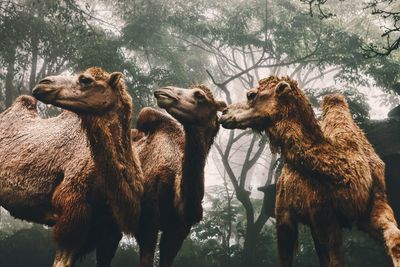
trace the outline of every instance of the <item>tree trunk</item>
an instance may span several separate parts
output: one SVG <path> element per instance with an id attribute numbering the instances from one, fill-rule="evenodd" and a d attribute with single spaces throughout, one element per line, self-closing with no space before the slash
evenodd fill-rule
<path id="1" fill-rule="evenodd" d="M 248 267 L 250 266 L 255 267 L 259 265 L 257 261 L 256 254 L 257 238 L 258 234 L 253 223 L 248 223 L 248 224 L 246 228 L 245 240 L 244 241 L 243 252 L 240 267 Z"/>
<path id="2" fill-rule="evenodd" d="M 9 61 L 8 61 L 6 78 L 5 81 L 5 104 L 6 108 L 10 107 L 13 101 L 13 85 L 15 66 L 15 51 L 14 49 L 12 56 L 11 56 Z"/>
<path id="3" fill-rule="evenodd" d="M 227 227 L 226 234 L 224 237 L 223 244 L 225 247 L 225 251 L 227 252 L 224 256 L 224 266 L 229 267 L 231 266 L 231 254 L 230 241 L 232 234 L 232 198 L 230 195 L 228 184 L 226 180 L 225 175 L 223 178 L 224 182 L 224 186 L 227 198 L 228 216 L 228 223 Z"/>
<path id="4" fill-rule="evenodd" d="M 237 199 L 241 202 L 244 207 L 246 211 L 246 229 L 244 239 L 243 252 L 240 267 L 256 266 L 256 250 L 255 252 L 257 237 L 259 233 L 258 229 L 256 229 L 254 221 L 254 210 L 249 196 L 250 196 L 249 192 L 243 189 L 239 189 L 236 193 Z"/>
<path id="5" fill-rule="evenodd" d="M 31 40 L 32 50 L 32 61 L 30 77 L 29 82 L 29 92 L 32 93 L 32 91 L 36 83 L 36 73 L 37 69 L 38 51 L 38 40 L 37 36 L 33 36 Z"/>

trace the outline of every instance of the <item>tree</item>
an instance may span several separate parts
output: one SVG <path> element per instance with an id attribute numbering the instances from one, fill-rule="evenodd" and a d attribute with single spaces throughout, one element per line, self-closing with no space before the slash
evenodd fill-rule
<path id="1" fill-rule="evenodd" d="M 90 66 L 98 66 L 110 71 L 123 71 L 126 75 L 127 82 L 135 101 L 137 109 L 153 104 L 150 87 L 159 82 L 167 81 L 170 77 L 167 73 L 166 68 L 159 68 L 146 72 L 144 68 L 135 62 L 123 51 L 125 43 L 121 35 L 115 34 L 109 30 L 110 26 L 115 31 L 115 26 L 102 19 L 96 10 L 89 5 L 82 6 L 79 1 L 60 0 L 54 1 L 20 0 L 22 1 L 0 1 L 0 11 L 0 61 L 5 68 L 0 68 L 0 81 L 5 91 L 0 93 L 1 109 L 10 106 L 14 98 L 23 93 L 29 93 L 37 82 L 45 76 L 58 74 L 65 71 L 72 72 L 78 72 Z M 43 113 L 49 113 L 46 108 L 40 106 Z"/>
<path id="2" fill-rule="evenodd" d="M 53 74 L 61 72 L 66 69 L 66 63 L 78 46 L 77 43 L 84 36 L 79 34 L 85 29 L 83 14 L 74 1 L 44 1 L 27 0 L 23 1 L 0 1 L 0 34 L 2 37 L 0 43 L 0 61 L 6 66 L 5 89 L 5 95 L 4 99 L 6 107 L 10 106 L 14 98 L 21 93 L 29 93 L 38 80 L 45 75 Z"/>
<path id="3" fill-rule="evenodd" d="M 364 4 L 363 8 L 369 10 L 372 15 L 379 17 L 383 20 L 382 26 L 383 30 L 381 37 L 385 39 L 384 44 L 368 43 L 365 46 L 365 52 L 370 56 L 387 56 L 400 47 L 400 39 L 399 35 L 400 29 L 400 6 L 395 0 L 371 0 Z M 328 10 L 330 9 L 324 7 L 328 2 L 328 0 L 299 0 L 309 6 L 309 12 L 312 17 L 315 14 L 322 19 L 330 18 L 336 14 Z M 330 0 L 329 3 L 337 4 L 337 1 Z M 337 0 L 342 2 L 347 0 Z"/>

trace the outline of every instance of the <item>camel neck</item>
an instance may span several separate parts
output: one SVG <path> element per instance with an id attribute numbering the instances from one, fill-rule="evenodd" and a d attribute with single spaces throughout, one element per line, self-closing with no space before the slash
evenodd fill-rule
<path id="1" fill-rule="evenodd" d="M 214 138 L 215 134 L 212 133 L 211 129 L 203 128 L 199 127 L 187 126 L 189 127 L 184 127 L 185 137 L 184 161 L 183 164 L 183 174 L 188 174 L 189 178 L 198 175 L 202 173 L 204 169 L 206 159 Z"/>
<path id="2" fill-rule="evenodd" d="M 102 171 L 106 171 L 107 174 L 112 174 L 116 178 L 122 176 L 127 175 L 127 172 L 134 172 L 133 168 L 128 168 L 129 162 L 133 162 L 133 154 L 130 148 L 131 142 L 130 138 L 128 138 L 130 133 L 125 125 L 128 122 L 115 115 L 107 115 L 109 116 L 97 117 L 86 117 L 82 119 L 83 126 L 87 133 L 95 163 Z"/>
<path id="3" fill-rule="evenodd" d="M 268 130 L 267 131 L 270 137 L 272 144 L 277 148 L 279 148 L 285 160 L 285 162 L 296 168 L 301 169 L 310 161 L 309 157 L 319 157 L 318 153 L 320 153 L 317 148 L 327 144 L 320 127 L 316 120 L 307 121 L 307 125 L 301 121 L 294 120 L 290 121 L 286 121 L 284 122 L 280 122 L 274 127 Z"/>
<path id="4" fill-rule="evenodd" d="M 113 213 L 116 218 L 119 225 L 124 232 L 133 234 L 136 227 L 136 220 L 138 216 L 138 208 L 134 206 L 139 205 L 139 199 L 143 190 L 142 185 L 142 172 L 137 157 L 132 149 L 130 134 L 130 116 L 126 116 L 116 113 L 100 117 L 87 116 L 82 118 L 82 124 L 87 134 L 95 166 L 103 179 L 106 194 L 112 207 Z"/>
<path id="5" fill-rule="evenodd" d="M 288 149 L 302 150 L 307 149 L 316 145 L 319 145 L 324 139 L 321 129 L 317 122 L 313 123 L 309 122 L 306 126 L 303 122 L 293 121 L 283 125 L 279 125 L 278 131 L 277 131 L 282 141 L 282 147 L 285 152 Z"/>
<path id="6" fill-rule="evenodd" d="M 204 171 L 206 160 L 208 154 L 214 138 L 218 131 L 217 126 L 213 127 L 205 127 L 193 126 L 184 126 L 185 136 L 185 144 L 181 186 L 183 199 L 185 204 L 185 213 L 190 221 L 197 222 L 201 220 L 202 216 L 202 209 L 201 204 L 204 194 Z"/>
<path id="7" fill-rule="evenodd" d="M 324 136 L 318 123 L 313 116 L 311 122 L 285 120 L 284 122 L 279 123 L 274 127 L 267 130 L 274 145 L 280 149 L 286 164 L 300 173 L 307 179 L 313 179 L 325 184 L 339 186 L 347 186 L 352 179 L 349 175 L 352 167 L 344 156 L 340 148 L 334 145 Z M 338 164 L 340 162 L 340 168 L 332 168 L 332 164 Z"/>

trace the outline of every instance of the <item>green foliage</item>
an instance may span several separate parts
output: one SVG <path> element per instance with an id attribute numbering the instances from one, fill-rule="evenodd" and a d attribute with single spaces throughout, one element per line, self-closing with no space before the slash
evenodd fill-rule
<path id="1" fill-rule="evenodd" d="M 0 29 L 0 60 L 3 64 L 2 73 L 11 75 L 12 97 L 29 91 L 29 87 L 43 76 L 64 71 L 78 71 L 90 66 L 99 66 L 111 71 L 123 71 L 126 75 L 132 93 L 137 93 L 134 98 L 138 108 L 152 104 L 152 88 L 171 84 L 184 87 L 203 82 L 206 77 L 205 69 L 212 67 L 214 54 L 207 49 L 213 47 L 220 49 L 221 53 L 229 53 L 229 49 L 250 49 L 265 53 L 265 58 L 278 60 L 278 65 L 293 66 L 301 63 L 304 68 L 315 68 L 322 71 L 332 67 L 340 67 L 335 76 L 339 80 L 355 84 L 368 84 L 373 77 L 373 84 L 391 90 L 400 76 L 397 59 L 384 57 L 371 59 L 366 59 L 361 48 L 364 42 L 359 36 L 344 29 L 310 16 L 290 0 L 274 2 L 264 0 L 217 2 L 208 0 L 194 1 L 137 1 L 133 3 L 126 1 L 119 1 L 115 7 L 115 16 L 126 23 L 116 33 L 104 28 L 97 20 L 89 4 L 84 7 L 75 1 L 45 1 L 27 0 L 16 3 L 7 1 L 1 2 Z M 11 61 L 15 69 L 8 70 L 6 66 Z M 111 3 L 105 0 L 102 4 L 111 9 Z M 6 101 L 4 93 L 0 95 L 0 100 Z M 6 75 L 0 76 L 0 80 L 5 81 Z M 34 58 L 33 54 L 37 52 L 38 58 Z"/>
<path id="2" fill-rule="evenodd" d="M 110 71 L 120 70 L 126 64 L 124 56 L 121 50 L 121 45 L 120 40 L 114 37 L 110 36 L 98 29 L 92 29 L 90 32 L 89 30 L 83 38 L 85 40 L 80 42 L 80 46 L 73 58 L 70 58 L 71 63 L 70 64 L 71 68 L 75 71 L 82 71 L 89 67 L 93 66 L 97 66 Z"/>
<path id="3" fill-rule="evenodd" d="M 316 17 L 311 17 L 296 6 L 294 1 L 287 0 L 278 2 L 255 0 L 253 1 L 232 1 L 228 3 L 220 2 L 200 1 L 196 4 L 180 5 L 169 19 L 169 23 L 179 28 L 181 32 L 187 36 L 188 43 L 197 46 L 201 46 L 211 54 L 224 53 L 226 49 L 242 50 L 252 47 L 253 51 L 258 49 L 265 54 L 265 59 L 275 59 L 278 66 L 294 66 L 299 63 L 304 68 L 314 68 L 322 71 L 331 67 L 339 68 L 334 77 L 338 80 L 353 84 L 368 85 L 372 76 L 375 85 L 390 90 L 399 77 L 400 71 L 391 64 L 399 63 L 398 59 L 386 57 L 376 58 L 366 58 L 365 52 L 362 48 L 365 43 L 362 37 L 356 34 L 328 21 L 322 21 Z M 211 14 L 206 17 L 204 10 Z M 215 51 L 209 51 L 214 47 Z M 251 53 L 246 50 L 247 55 Z"/>
<path id="4" fill-rule="evenodd" d="M 168 23 L 173 9 L 173 3 L 158 1 L 145 1 L 138 5 L 134 5 L 131 9 L 124 5 L 121 7 L 121 11 L 127 23 L 123 29 L 121 38 L 125 47 L 135 55 L 129 59 L 144 67 L 142 69 L 146 71 L 150 76 L 156 74 L 157 78 L 154 83 L 163 84 L 173 84 L 179 86 L 187 86 L 193 83 L 199 83 L 205 78 L 205 72 L 201 70 L 207 62 L 207 58 L 197 49 L 185 47 L 179 39 L 182 36 L 177 35 L 174 28 Z"/>

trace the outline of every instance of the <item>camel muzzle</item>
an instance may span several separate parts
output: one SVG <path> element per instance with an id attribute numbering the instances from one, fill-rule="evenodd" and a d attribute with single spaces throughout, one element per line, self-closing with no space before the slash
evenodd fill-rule
<path id="1" fill-rule="evenodd" d="M 178 98 L 174 92 L 171 89 L 167 88 L 162 88 L 154 91 L 154 96 L 158 99 L 165 98 L 169 99 L 178 100 Z"/>
<path id="2" fill-rule="evenodd" d="M 236 124 L 234 122 L 231 117 L 231 116 L 223 114 L 223 115 L 220 116 L 219 122 L 224 128 L 229 129 L 235 129 Z"/>
<path id="3" fill-rule="evenodd" d="M 50 84 L 54 82 L 54 81 L 48 78 L 43 78 L 45 79 L 40 80 L 38 84 Z"/>
<path id="4" fill-rule="evenodd" d="M 37 99 L 45 103 L 52 99 L 56 94 L 54 93 L 58 90 L 56 90 L 53 88 L 47 86 L 47 84 L 38 84 L 33 88 L 32 95 Z"/>

